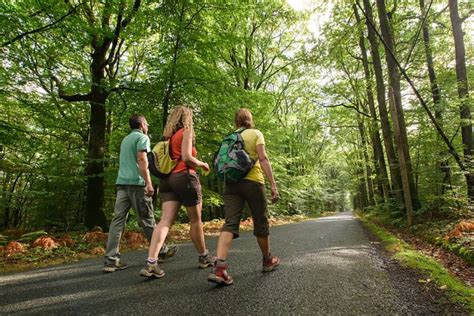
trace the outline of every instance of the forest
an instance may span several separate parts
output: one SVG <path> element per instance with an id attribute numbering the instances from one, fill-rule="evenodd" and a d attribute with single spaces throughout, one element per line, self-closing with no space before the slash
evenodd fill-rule
<path id="1" fill-rule="evenodd" d="M 473 219 L 474 181 L 472 125 L 474 62 L 474 4 L 470 1 L 399 0 L 317 1 L 268 1 L 46 0 L 1 1 L 0 10 L 2 68 L 0 72 L 0 171 L 1 185 L 0 230 L 17 228 L 25 230 L 46 229 L 68 231 L 91 229 L 96 226 L 107 230 L 113 211 L 120 142 L 129 131 L 128 118 L 135 113 L 144 114 L 150 125 L 149 134 L 152 145 L 160 139 L 170 110 L 179 104 L 193 108 L 198 156 L 210 165 L 223 137 L 233 130 L 233 117 L 236 110 L 244 106 L 252 111 L 256 125 L 265 135 L 267 149 L 282 199 L 270 207 L 270 216 L 293 215 L 314 216 L 326 211 L 350 211 L 371 212 L 399 227 L 412 227 L 429 221 Z M 203 221 L 222 218 L 222 182 L 212 173 L 201 177 L 204 198 Z M 183 211 L 177 220 L 186 222 L 186 216 Z M 132 216 L 129 225 L 137 225 Z M 160 212 L 157 199 L 156 214 Z"/>

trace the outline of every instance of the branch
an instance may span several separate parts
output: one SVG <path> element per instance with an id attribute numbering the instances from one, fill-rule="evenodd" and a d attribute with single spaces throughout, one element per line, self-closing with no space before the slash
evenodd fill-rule
<path id="1" fill-rule="evenodd" d="M 334 108 L 342 106 L 343 107 L 354 110 L 358 113 L 369 118 L 371 118 L 372 117 L 368 114 L 359 110 L 358 108 L 352 105 L 341 104 L 338 104 L 334 105 L 329 105 L 325 106 L 323 105 L 324 108 Z"/>
<path id="2" fill-rule="evenodd" d="M 474 15 L 474 9 L 470 10 L 466 15 L 467 16 L 462 17 L 460 20 L 461 23 L 464 23 L 466 19 L 467 20 L 473 13 Z"/>
<path id="3" fill-rule="evenodd" d="M 346 49 L 346 52 L 354 59 L 359 61 L 363 61 L 364 60 L 360 57 L 354 54 L 348 49 Z"/>
<path id="4" fill-rule="evenodd" d="M 135 0 L 131 13 L 127 17 L 123 19 L 123 7 L 120 7 L 119 12 L 117 18 L 117 22 L 116 26 L 114 30 L 114 36 L 111 50 L 105 64 L 109 64 L 116 61 L 116 57 L 114 57 L 118 42 L 121 31 L 126 28 L 131 21 L 133 17 L 137 12 L 141 4 L 141 0 Z M 118 50 L 120 50 L 121 43 L 120 45 Z"/>
<path id="5" fill-rule="evenodd" d="M 118 86 L 120 87 L 116 87 L 109 90 L 109 93 L 116 92 L 121 92 L 125 90 L 137 92 L 140 90 L 134 88 L 130 88 L 125 86 Z"/>
<path id="6" fill-rule="evenodd" d="M 81 94 L 67 95 L 64 93 L 62 85 L 58 78 L 57 78 L 53 75 L 51 75 L 51 79 L 55 82 L 58 88 L 58 96 L 62 99 L 69 102 L 73 102 L 90 101 L 91 99 L 90 93 L 86 94 Z"/>
<path id="7" fill-rule="evenodd" d="M 412 47 L 411 47 L 407 58 L 405 62 L 405 67 L 404 65 L 405 69 L 410 61 L 411 57 L 411 56 L 417 43 L 422 30 L 427 20 L 429 12 L 433 2 L 433 0 L 431 0 L 423 18 L 422 19 L 420 26 L 417 31 L 415 35 L 415 39 L 413 41 Z"/>
<path id="8" fill-rule="evenodd" d="M 358 125 L 325 125 L 321 124 L 322 127 L 329 128 L 358 128 Z"/>
<path id="9" fill-rule="evenodd" d="M 41 32 L 42 31 L 51 28 L 55 25 L 59 23 L 67 17 L 72 14 L 75 13 L 76 9 L 84 3 L 80 3 L 69 11 L 68 13 L 52 23 L 46 25 L 37 29 L 29 31 L 26 32 L 18 35 L 12 39 L 2 44 L 1 47 L 5 47 L 29 35 Z"/>

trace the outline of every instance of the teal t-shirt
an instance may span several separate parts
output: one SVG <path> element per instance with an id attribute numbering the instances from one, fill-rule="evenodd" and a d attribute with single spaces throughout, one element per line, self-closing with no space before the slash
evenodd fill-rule
<path id="1" fill-rule="evenodd" d="M 125 185 L 137 185 L 144 186 L 145 182 L 139 171 L 137 159 L 137 153 L 141 151 L 150 152 L 150 142 L 149 137 L 137 129 L 133 129 L 122 141 L 120 150 L 119 169 L 118 176 L 116 180 L 116 184 Z"/>

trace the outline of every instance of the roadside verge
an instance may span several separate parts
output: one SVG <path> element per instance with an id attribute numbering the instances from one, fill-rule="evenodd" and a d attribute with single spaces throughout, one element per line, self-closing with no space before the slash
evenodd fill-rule
<path id="1" fill-rule="evenodd" d="M 450 275 L 448 271 L 438 262 L 434 259 L 420 252 L 404 241 L 399 239 L 388 231 L 364 218 L 358 218 L 382 243 L 385 249 L 392 254 L 393 259 L 399 261 L 401 265 L 418 270 L 427 277 L 424 279 L 419 279 L 419 283 L 427 283 L 434 282 L 439 289 L 445 291 L 447 295 L 453 302 L 460 303 L 474 313 L 474 288 L 465 284 L 461 281 Z"/>

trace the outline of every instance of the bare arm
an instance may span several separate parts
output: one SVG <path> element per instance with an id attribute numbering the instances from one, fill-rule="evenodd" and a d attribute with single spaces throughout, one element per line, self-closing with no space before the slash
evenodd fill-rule
<path id="1" fill-rule="evenodd" d="M 201 161 L 195 157 L 192 156 L 192 131 L 189 129 L 185 129 L 183 133 L 183 137 L 181 147 L 182 158 L 186 165 L 193 167 L 199 167 L 205 169 L 207 172 L 209 169 L 209 167 L 207 163 Z"/>
<path id="2" fill-rule="evenodd" d="M 277 202 L 279 198 L 279 194 L 277 188 L 276 183 L 274 179 L 271 165 L 266 153 L 264 144 L 260 144 L 256 146 L 256 150 L 257 152 L 260 165 L 265 175 L 270 183 L 272 194 L 272 201 L 273 203 Z"/>
<path id="3" fill-rule="evenodd" d="M 154 190 L 151 180 L 150 174 L 148 168 L 148 163 L 147 154 L 145 151 L 141 151 L 137 153 L 137 159 L 139 170 L 139 171 L 141 175 L 145 181 L 145 194 L 149 196 L 153 196 Z"/>

